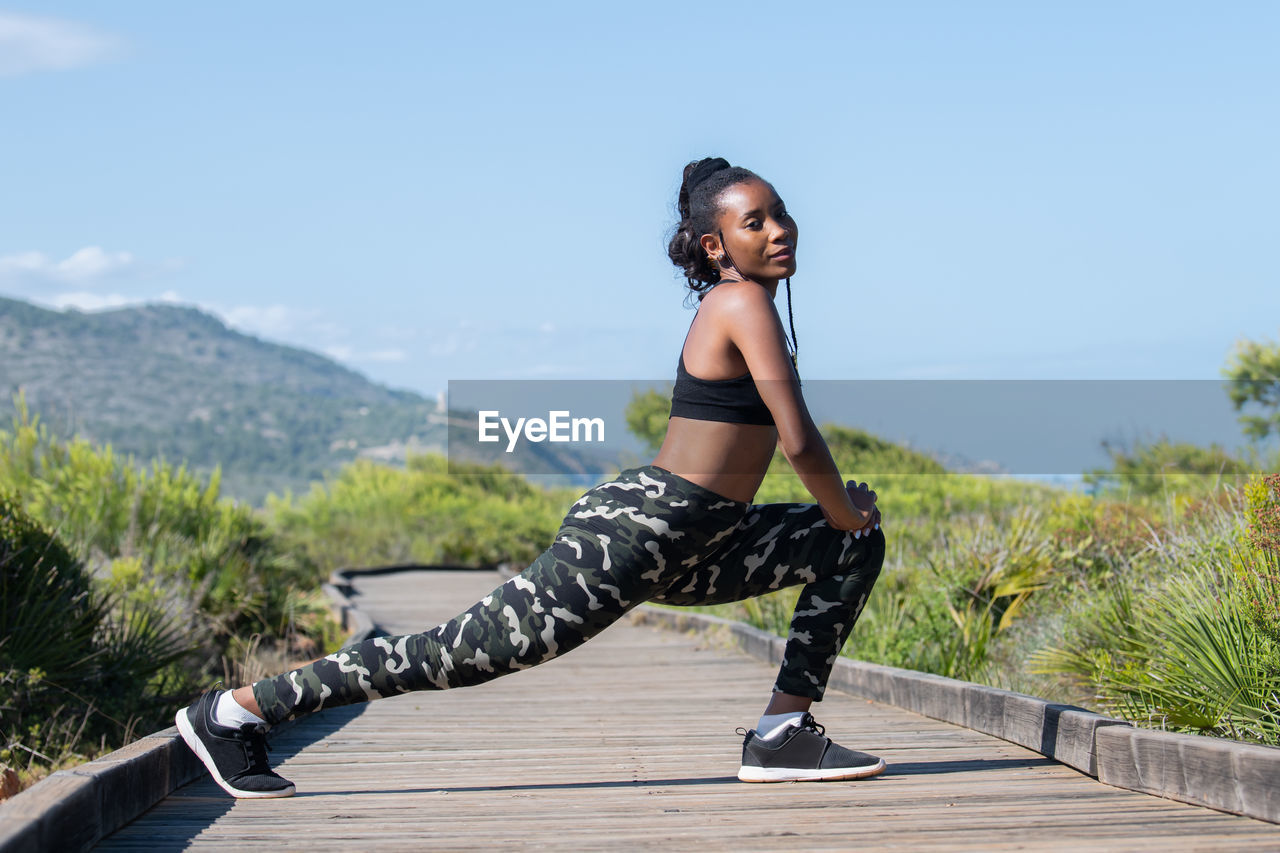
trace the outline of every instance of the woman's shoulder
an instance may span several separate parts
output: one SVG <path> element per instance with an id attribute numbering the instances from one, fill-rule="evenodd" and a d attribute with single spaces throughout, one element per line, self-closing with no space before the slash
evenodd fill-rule
<path id="1" fill-rule="evenodd" d="M 732 338 L 737 336 L 738 331 L 757 329 L 762 325 L 770 326 L 778 321 L 776 308 L 767 288 L 754 282 L 746 281 L 728 281 L 717 284 L 702 301 L 697 314 L 705 318 L 704 322 Z"/>
<path id="2" fill-rule="evenodd" d="M 708 291 L 700 301 L 699 311 L 710 309 L 708 313 L 733 315 L 737 313 L 758 311 L 764 309 L 773 311 L 773 300 L 768 291 L 763 286 L 751 281 L 725 281 L 717 284 Z"/>

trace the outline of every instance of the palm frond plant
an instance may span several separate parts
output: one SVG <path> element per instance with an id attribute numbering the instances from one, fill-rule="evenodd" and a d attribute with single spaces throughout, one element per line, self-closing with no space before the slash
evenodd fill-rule
<path id="1" fill-rule="evenodd" d="M 0 701 L 0 761 L 28 771 L 34 761 L 45 764 L 47 770 L 78 752 L 117 746 L 127 741 L 138 724 L 158 725 L 157 710 L 168 703 L 181 678 L 175 664 L 191 650 L 171 618 L 145 604 L 124 604 L 114 596 L 96 589 L 86 569 L 50 531 L 28 517 L 12 498 L 0 494 L 0 681 L 4 686 Z"/>
<path id="2" fill-rule="evenodd" d="M 1259 628 L 1250 614 L 1247 590 L 1230 566 L 1219 564 L 1214 572 L 1201 567 L 1177 575 L 1155 590 L 1144 591 L 1140 602 L 1127 584 L 1115 583 L 1104 606 L 1094 610 L 1095 626 L 1076 633 L 1067 644 L 1038 652 L 1031 660 L 1033 671 L 1069 676 L 1089 687 L 1099 710 L 1161 729 L 1216 735 L 1280 746 L 1280 647 Z"/>
<path id="3" fill-rule="evenodd" d="M 934 552 L 925 559 L 930 570 L 948 592 L 942 603 L 952 624 L 952 631 L 935 636 L 932 647 L 922 647 L 915 668 L 966 680 L 981 676 L 988 666 L 996 637 L 1010 628 L 1031 596 L 1048 585 L 1054 573 L 1054 549 L 1043 529 L 1041 512 L 1033 507 L 1019 509 L 1006 517 L 980 517 L 975 525 L 954 537 L 944 531 Z"/>

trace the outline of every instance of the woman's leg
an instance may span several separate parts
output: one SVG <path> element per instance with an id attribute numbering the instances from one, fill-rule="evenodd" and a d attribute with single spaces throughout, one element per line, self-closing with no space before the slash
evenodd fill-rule
<path id="1" fill-rule="evenodd" d="M 349 646 L 321 660 L 251 686 L 254 703 L 268 724 L 331 707 L 414 691 L 474 685 L 549 660 L 580 645 L 669 583 L 672 575 L 705 559 L 734 529 L 749 505 L 725 499 L 654 466 L 623 471 L 616 480 L 587 491 L 569 510 L 554 543 L 526 569 L 451 621 L 423 633 L 373 639 Z M 292 796 L 295 786 L 272 771 L 267 760 L 261 722 L 220 720 L 216 708 L 224 694 L 215 690 L 177 713 L 175 720 L 183 737 L 224 789 L 238 798 Z"/>
<path id="2" fill-rule="evenodd" d="M 713 540 L 725 537 L 741 517 L 747 504 L 710 500 L 719 496 L 695 491 L 687 482 L 650 467 L 624 472 L 618 480 L 595 487 L 572 506 L 554 542 L 524 571 L 451 620 L 424 633 L 371 639 L 348 647 L 311 664 L 253 685 L 253 694 L 265 720 L 273 724 L 311 711 L 419 690 L 470 686 L 544 662 L 577 647 L 665 586 L 682 560 L 700 560 L 717 547 Z"/>
<path id="3" fill-rule="evenodd" d="M 840 746 L 826 737 L 823 729 L 807 712 L 811 703 L 822 698 L 832 666 L 862 610 L 883 563 L 885 539 L 879 529 L 861 537 L 829 527 L 818 505 L 771 504 L 752 506 L 723 549 L 697 565 L 655 599 L 676 604 L 704 604 L 738 600 L 797 584 L 804 584 L 796 604 L 780 670 L 769 704 L 755 730 L 745 732 L 739 779 L 750 782 L 815 781 L 864 778 L 882 773 L 887 765 L 879 757 Z"/>
<path id="4" fill-rule="evenodd" d="M 653 600 L 678 605 L 698 605 L 736 601 L 803 583 L 793 616 L 782 663 L 774 692 L 816 701 L 822 698 L 832 666 L 860 614 L 881 569 L 885 551 L 884 534 L 877 529 L 859 537 L 830 527 L 817 504 L 753 504 L 721 549 L 675 581 Z M 793 709 L 774 707 L 771 713 Z"/>
<path id="5" fill-rule="evenodd" d="M 272 724 L 323 708 L 356 703 L 412 691 L 472 686 L 545 661 L 571 650 L 612 623 L 636 603 L 625 597 L 610 576 L 607 555 L 598 541 L 592 542 L 562 527 L 555 542 L 528 567 L 450 621 L 422 633 L 371 639 L 348 647 L 297 670 L 257 682 L 251 689 L 265 719 Z"/>
<path id="6" fill-rule="evenodd" d="M 548 660 L 577 646 L 618 618 L 633 602 L 609 576 L 609 554 L 563 527 L 557 539 L 525 572 L 507 581 L 459 616 L 424 633 L 373 639 L 346 647 L 314 663 L 251 685 L 253 702 L 235 701 L 270 724 L 319 710 L 424 689 L 441 689 L 476 684 Z M 217 708 L 224 697 L 215 690 L 175 715 L 180 733 L 220 786 L 236 797 L 279 797 L 293 795 L 295 786 L 269 768 L 261 724 L 220 719 Z"/>

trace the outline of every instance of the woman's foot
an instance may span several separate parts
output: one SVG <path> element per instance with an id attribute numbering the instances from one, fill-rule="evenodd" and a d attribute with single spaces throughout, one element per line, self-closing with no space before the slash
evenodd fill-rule
<path id="1" fill-rule="evenodd" d="M 183 739 L 205 766 L 221 788 L 236 798 L 267 798 L 292 796 L 295 792 L 294 785 L 271 770 L 266 755 L 265 727 L 260 724 L 247 723 L 237 728 L 219 724 L 214 717 L 214 709 L 221 691 L 204 693 L 196 703 L 178 711 L 174 719 Z"/>
<path id="2" fill-rule="evenodd" d="M 787 726 L 766 739 L 753 730 L 748 732 L 738 729 L 744 736 L 742 764 L 738 776 L 742 782 L 827 781 L 867 778 L 881 773 L 886 766 L 883 760 L 875 756 L 841 747 L 825 736 L 823 727 L 807 711 L 796 725 Z"/>

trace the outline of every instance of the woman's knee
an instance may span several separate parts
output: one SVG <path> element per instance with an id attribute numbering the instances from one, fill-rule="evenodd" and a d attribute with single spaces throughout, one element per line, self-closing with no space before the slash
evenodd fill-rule
<path id="1" fill-rule="evenodd" d="M 861 605 L 881 573 L 885 557 L 886 549 L 885 537 L 882 531 L 877 529 L 854 540 L 854 546 L 847 551 L 839 571 L 841 600 L 847 603 Z"/>
<path id="2" fill-rule="evenodd" d="M 875 529 L 863 537 L 866 541 L 867 545 L 866 549 L 867 553 L 865 559 L 868 565 L 875 565 L 878 571 L 882 565 L 886 554 L 886 542 L 883 530 Z"/>

